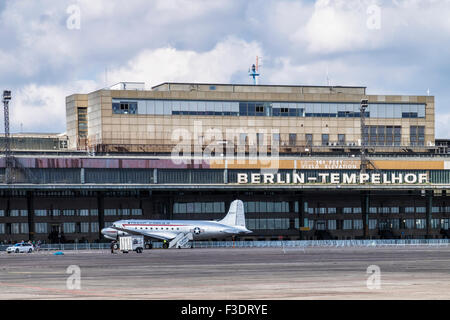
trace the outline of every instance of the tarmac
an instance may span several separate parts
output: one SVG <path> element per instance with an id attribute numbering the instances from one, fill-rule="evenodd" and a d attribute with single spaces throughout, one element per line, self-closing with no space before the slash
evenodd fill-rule
<path id="1" fill-rule="evenodd" d="M 112 254 L 107 250 L 79 251 L 66 251 L 58 257 L 51 252 L 42 252 L 15 254 L 0 253 L 0 299 L 161 299 L 315 299 L 450 299 L 450 247 L 405 246 L 401 247 L 293 248 L 230 248 L 208 249 L 159 249 L 145 250 L 141 255 L 134 252 Z"/>

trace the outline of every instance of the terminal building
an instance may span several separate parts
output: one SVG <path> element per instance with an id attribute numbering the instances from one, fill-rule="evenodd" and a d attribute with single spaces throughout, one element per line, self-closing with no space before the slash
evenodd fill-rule
<path id="1" fill-rule="evenodd" d="M 58 148 L 13 147 L 12 161 L 0 160 L 0 241 L 39 240 L 54 242 L 103 241 L 100 230 L 118 219 L 179 219 L 208 220 L 223 218 L 232 200 L 244 200 L 247 226 L 253 232 L 240 240 L 306 239 L 450 238 L 450 156 L 447 139 L 435 139 L 435 105 L 433 96 L 367 95 L 365 87 L 257 85 L 186 83 L 164 83 L 145 91 L 143 83 L 120 83 L 112 87 L 88 93 L 77 93 L 66 98 L 67 133 L 55 137 Z M 361 100 L 367 100 L 367 107 L 361 108 Z"/>

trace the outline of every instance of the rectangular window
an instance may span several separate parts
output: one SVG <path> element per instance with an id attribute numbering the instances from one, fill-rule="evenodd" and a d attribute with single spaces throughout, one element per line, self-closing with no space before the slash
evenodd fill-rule
<path id="1" fill-rule="evenodd" d="M 290 133 L 289 136 L 289 145 L 294 146 L 296 145 L 297 136 L 298 135 L 294 133 Z"/>
<path id="2" fill-rule="evenodd" d="M 75 233 L 75 223 L 71 223 L 73 222 L 69 223 L 64 223 L 63 225 L 63 229 L 64 233 L 68 234 L 71 233 Z"/>
<path id="3" fill-rule="evenodd" d="M 13 217 L 18 217 L 19 215 L 19 210 L 13 209 L 14 210 L 10 210 L 10 216 Z"/>
<path id="4" fill-rule="evenodd" d="M 11 223 L 11 233 L 14 234 L 20 234 L 20 223 Z"/>
<path id="5" fill-rule="evenodd" d="M 407 219 L 404 221 L 406 229 L 414 229 L 414 223 L 415 223 L 414 219 Z"/>
<path id="6" fill-rule="evenodd" d="M 410 126 L 410 145 L 413 146 L 424 146 L 425 139 L 424 135 L 425 131 L 425 127 L 423 126 Z"/>
<path id="7" fill-rule="evenodd" d="M 372 230 L 376 229 L 377 225 L 377 219 L 369 219 L 369 229 Z"/>
<path id="8" fill-rule="evenodd" d="M 134 209 L 132 209 L 131 212 L 132 215 L 141 216 L 142 214 L 142 209 L 138 208 Z"/>
<path id="9" fill-rule="evenodd" d="M 45 234 L 49 233 L 47 231 L 47 223 L 35 223 L 35 229 L 36 233 L 41 234 Z"/>
<path id="10" fill-rule="evenodd" d="M 30 232 L 29 231 L 28 223 L 21 223 L 20 229 L 21 227 L 21 232 L 22 234 L 26 234 Z"/>
<path id="11" fill-rule="evenodd" d="M 307 134 L 305 135 L 306 145 L 308 146 L 312 146 L 313 142 L 313 134 Z"/>
<path id="12" fill-rule="evenodd" d="M 322 134 L 322 146 L 326 146 L 329 145 L 329 134 Z"/>
<path id="13" fill-rule="evenodd" d="M 352 224 L 353 220 L 344 220 L 343 223 L 343 230 L 348 230 L 352 229 Z"/>
<path id="14" fill-rule="evenodd" d="M 439 229 L 440 227 L 440 219 L 431 219 L 431 228 L 435 229 Z"/>
<path id="15" fill-rule="evenodd" d="M 4 211 L 5 212 L 4 210 L 0 210 L 0 217 L 6 216 L 5 215 Z"/>
<path id="16" fill-rule="evenodd" d="M 69 209 L 64 209 L 63 211 L 63 215 L 66 216 L 74 216 L 75 214 L 75 210 Z"/>
<path id="17" fill-rule="evenodd" d="M 424 219 L 416 219 L 416 229 L 425 229 L 426 225 L 426 220 Z"/>
<path id="18" fill-rule="evenodd" d="M 91 222 L 91 232 L 94 233 L 95 233 L 99 231 L 99 227 L 98 222 Z"/>
<path id="19" fill-rule="evenodd" d="M 89 210 L 87 209 L 80 209 L 79 212 L 79 216 L 89 216 Z"/>
<path id="20" fill-rule="evenodd" d="M 98 216 L 98 209 L 91 209 L 90 212 L 91 216 Z"/>
<path id="21" fill-rule="evenodd" d="M 38 209 L 40 210 L 35 210 L 35 216 L 46 216 L 47 214 L 47 210 L 43 209 Z"/>
<path id="22" fill-rule="evenodd" d="M 104 209 L 104 215 L 107 216 L 115 216 L 116 214 L 116 209 Z"/>
<path id="23" fill-rule="evenodd" d="M 80 232 L 83 233 L 89 233 L 89 222 L 81 222 L 80 225 Z"/>
<path id="24" fill-rule="evenodd" d="M 5 234 L 5 224 L 4 223 L 0 223 L 0 234 Z"/>
<path id="25" fill-rule="evenodd" d="M 336 220 L 328 220 L 328 230 L 336 230 Z"/>
<path id="26" fill-rule="evenodd" d="M 361 219 L 357 219 L 353 220 L 353 225 L 355 230 L 362 230 L 363 228 L 363 220 Z"/>
<path id="27" fill-rule="evenodd" d="M 345 134 L 338 134 L 338 144 L 342 146 L 343 145 L 345 145 Z"/>

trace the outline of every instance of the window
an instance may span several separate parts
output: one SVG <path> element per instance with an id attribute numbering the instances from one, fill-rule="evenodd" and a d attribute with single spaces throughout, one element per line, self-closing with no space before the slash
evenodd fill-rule
<path id="1" fill-rule="evenodd" d="M 38 209 L 40 210 L 35 210 L 35 216 L 46 216 L 47 214 L 47 210 L 43 209 Z"/>
<path id="2" fill-rule="evenodd" d="M 289 145 L 294 146 L 296 145 L 297 135 L 294 133 L 290 133 L 289 136 Z"/>
<path id="3" fill-rule="evenodd" d="M 359 230 L 363 229 L 363 220 L 361 219 L 355 219 L 357 220 L 353 220 L 353 226 L 355 230 Z"/>
<path id="4" fill-rule="evenodd" d="M 142 209 L 131 209 L 131 214 L 134 215 L 140 215 L 138 216 L 142 215 Z"/>
<path id="5" fill-rule="evenodd" d="M 75 210 L 69 209 L 64 209 L 63 211 L 63 215 L 66 216 L 74 216 L 75 214 Z"/>
<path id="6" fill-rule="evenodd" d="M 425 229 L 426 225 L 426 220 L 424 219 L 416 219 L 416 229 Z"/>
<path id="7" fill-rule="evenodd" d="M 71 223 L 63 223 L 63 229 L 64 233 L 75 233 L 75 223 L 69 222 Z"/>
<path id="8" fill-rule="evenodd" d="M 410 145 L 413 146 L 424 146 L 425 140 L 425 127 L 423 126 L 410 126 Z"/>
<path id="9" fill-rule="evenodd" d="M 89 233 L 89 222 L 81 222 L 80 225 L 80 232 L 83 233 Z"/>
<path id="10" fill-rule="evenodd" d="M 89 216 L 89 210 L 87 209 L 80 209 L 79 212 L 79 216 Z"/>
<path id="11" fill-rule="evenodd" d="M 326 221 L 324 220 L 317 220 L 316 223 L 316 230 L 326 230 Z"/>
<path id="12" fill-rule="evenodd" d="M 22 223 L 20 224 L 21 226 L 20 225 L 21 232 L 22 234 L 26 234 L 30 232 L 29 231 L 28 223 Z"/>
<path id="13" fill-rule="evenodd" d="M 431 219 L 431 228 L 435 229 L 439 229 L 440 227 L 440 219 Z"/>
<path id="14" fill-rule="evenodd" d="M 107 216 L 115 216 L 116 214 L 116 209 L 104 209 L 104 215 Z"/>
<path id="15" fill-rule="evenodd" d="M 10 215 L 11 217 L 15 217 L 19 216 L 19 210 L 18 210 L 12 209 L 14 210 L 10 210 Z"/>
<path id="16" fill-rule="evenodd" d="M 35 223 L 35 232 L 39 234 L 46 234 L 48 233 L 47 228 L 47 223 Z"/>
<path id="17" fill-rule="evenodd" d="M 98 209 L 91 209 L 90 212 L 91 216 L 98 216 Z"/>
<path id="18" fill-rule="evenodd" d="M 336 220 L 328 220 L 328 230 L 336 230 Z"/>
<path id="19" fill-rule="evenodd" d="M 352 229 L 352 224 L 353 220 L 344 220 L 343 223 L 343 228 L 344 230 L 348 230 Z"/>
<path id="20" fill-rule="evenodd" d="M 322 134 L 322 146 L 326 146 L 329 145 L 329 134 Z"/>
<path id="21" fill-rule="evenodd" d="M 91 232 L 98 232 L 99 230 L 98 222 L 91 222 Z"/>
<path id="22" fill-rule="evenodd" d="M 4 223 L 0 223 L 0 234 L 5 234 L 5 224 Z"/>
<path id="23" fill-rule="evenodd" d="M 338 134 L 338 144 L 341 145 L 345 145 L 345 134 Z"/>
<path id="24" fill-rule="evenodd" d="M 313 135 L 311 134 L 307 134 L 305 135 L 306 145 L 308 146 L 312 146 L 313 140 Z"/>
<path id="25" fill-rule="evenodd" d="M 372 230 L 376 229 L 377 225 L 377 219 L 369 219 L 369 229 Z"/>
<path id="26" fill-rule="evenodd" d="M 11 223 L 11 234 L 20 234 L 20 223 Z"/>
<path id="27" fill-rule="evenodd" d="M 405 219 L 404 222 L 406 229 L 413 229 L 414 227 L 414 219 Z"/>
<path id="28" fill-rule="evenodd" d="M 0 217 L 2 217 L 6 214 L 4 213 L 5 211 L 4 210 L 0 210 Z"/>

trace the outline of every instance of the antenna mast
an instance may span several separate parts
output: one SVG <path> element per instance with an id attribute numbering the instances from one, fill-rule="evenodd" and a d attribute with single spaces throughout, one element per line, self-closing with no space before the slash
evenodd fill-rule
<path id="1" fill-rule="evenodd" d="M 256 66 L 254 63 L 251 67 L 248 72 L 249 76 L 253 78 L 253 83 L 254 85 L 258 85 L 258 77 L 260 76 L 259 69 L 258 56 L 256 56 Z"/>

